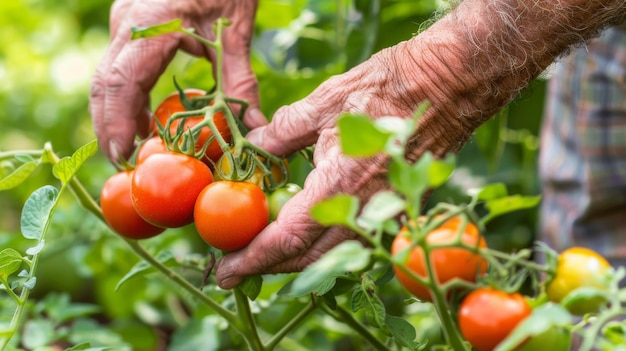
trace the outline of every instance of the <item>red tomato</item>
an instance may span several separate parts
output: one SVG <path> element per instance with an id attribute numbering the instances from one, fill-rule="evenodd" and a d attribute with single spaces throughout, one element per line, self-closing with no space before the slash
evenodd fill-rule
<path id="1" fill-rule="evenodd" d="M 168 153 L 154 154 L 145 159 L 135 170 L 131 185 L 131 193 L 133 205 L 139 214 L 147 221 L 155 225 L 170 228 L 180 227 L 189 224 L 193 221 L 193 209 L 197 197 L 204 187 L 213 181 L 213 176 L 208 166 L 198 159 L 179 153 Z"/>
<path id="2" fill-rule="evenodd" d="M 199 195 L 194 208 L 194 221 L 199 234 L 207 243 L 216 248 L 225 251 L 235 251 L 244 247 L 268 224 L 269 212 L 267 199 L 261 188 L 254 184 L 246 182 L 217 181 L 208 185 Z"/>
<path id="3" fill-rule="evenodd" d="M 136 158 L 136 165 L 140 164 L 149 156 L 153 154 L 160 153 L 166 153 L 170 152 L 164 142 L 160 137 L 153 137 L 146 140 L 140 145 Z"/>
<path id="4" fill-rule="evenodd" d="M 512 330 L 523 320 L 532 313 L 532 309 L 522 295 L 517 293 L 510 294 L 491 288 L 481 288 L 472 292 L 465 297 L 460 306 L 458 318 L 460 330 L 464 338 L 480 351 L 491 351 L 503 340 L 507 337 Z"/>
<path id="5" fill-rule="evenodd" d="M 163 232 L 165 228 L 155 226 L 147 222 L 137 213 L 132 204 L 131 196 L 130 192 L 131 188 L 131 182 L 133 171 L 123 171 L 113 175 L 105 182 L 101 191 L 100 200 L 102 212 L 106 222 L 114 231 L 123 236 L 132 239 L 143 239 L 155 236 Z"/>
<path id="6" fill-rule="evenodd" d="M 438 281 L 444 283 L 454 278 L 458 278 L 471 282 L 475 282 L 477 274 L 485 273 L 487 269 L 487 261 L 479 255 L 463 248 L 439 248 L 431 251 L 431 258 Z M 426 235 L 426 241 L 432 245 L 451 243 L 457 239 L 457 232 L 461 223 L 461 218 L 454 217 Z M 407 290 L 423 301 L 432 301 L 432 297 L 428 288 L 413 279 L 402 271 L 398 266 L 394 265 L 394 269 L 398 280 Z M 421 247 L 414 247 L 408 256 L 406 263 L 407 268 L 422 277 L 426 277 L 427 273 L 424 253 Z M 474 224 L 468 223 L 460 238 L 465 244 L 484 248 L 487 244 Z M 391 253 L 395 255 L 410 246 L 410 240 L 406 235 L 408 230 L 405 228 L 396 236 L 392 244 Z"/>
<path id="7" fill-rule="evenodd" d="M 181 102 L 178 92 L 174 92 L 164 99 L 157 107 L 154 112 L 155 116 L 164 127 L 169 117 L 174 113 L 187 111 Z M 217 112 L 213 117 L 217 129 L 227 143 L 231 140 L 232 134 L 228 126 L 225 115 L 221 112 Z M 211 160 L 216 163 L 223 153 L 218 142 L 214 139 L 208 146 L 203 159 L 209 165 Z M 208 127 L 204 127 L 200 133 L 196 140 L 196 151 L 200 151 L 209 138 L 213 135 Z M 186 118 L 184 126 L 184 131 L 188 130 L 203 120 L 205 116 L 199 116 L 195 117 L 190 117 Z M 190 98 L 198 96 L 202 96 L 206 94 L 203 90 L 195 89 L 185 89 L 184 92 Z M 170 133 L 175 134 L 180 123 L 179 119 L 170 124 Z"/>

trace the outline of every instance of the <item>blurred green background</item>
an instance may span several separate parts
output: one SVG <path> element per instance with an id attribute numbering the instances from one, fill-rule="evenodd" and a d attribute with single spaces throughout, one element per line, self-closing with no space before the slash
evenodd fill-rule
<path id="1" fill-rule="evenodd" d="M 111 0 L 17 0 L 0 2 L 0 106 L 0 151 L 41 149 L 48 141 L 59 155 L 65 156 L 95 138 L 88 109 L 91 76 L 108 45 L 108 19 Z M 268 117 L 281 106 L 302 98 L 331 75 L 343 72 L 381 49 L 410 38 L 445 3 L 433 0 L 353 0 L 261 0 L 257 16 L 253 53 L 253 67 L 258 76 L 263 110 Z M 96 308 L 107 328 L 94 324 L 91 319 L 82 320 L 74 334 L 64 339 L 70 345 L 84 338 L 101 341 L 101 345 L 132 345 L 134 350 L 154 350 L 178 326 L 172 344 L 200 326 L 180 320 L 168 283 L 160 280 L 140 279 L 129 282 L 116 292 L 114 288 L 118 281 L 136 262 L 121 241 L 106 228 L 77 205 L 68 194 L 57 211 L 43 256 L 34 298 L 44 306 L 84 303 Z M 464 190 L 489 182 L 500 181 L 508 185 L 511 193 L 534 195 L 539 192 L 536 176 L 537 137 L 543 105 L 544 81 L 538 80 L 509 107 L 508 116 L 496 119 L 483 126 L 460 153 L 457 170 L 447 186 L 434 194 L 430 202 L 464 200 Z M 59 185 L 45 166 L 18 188 L 0 193 L 0 247 L 28 248 L 19 232 L 20 209 L 32 191 L 44 184 Z M 173 76 L 184 87 L 210 88 L 213 83 L 210 63 L 179 52 L 151 94 L 153 105 L 173 91 Z M 537 210 L 526 210 L 509 215 L 490 224 L 488 239 L 493 246 L 508 250 L 528 246 L 534 238 Z M 188 227 L 146 241 L 146 246 L 155 252 L 167 247 L 178 253 L 206 253 L 206 247 Z M 96 198 L 101 185 L 115 170 L 99 152 L 77 175 Z M 301 184 L 309 169 L 301 159 L 291 163 L 293 181 Z M 34 313 L 29 320 L 40 329 L 55 326 L 49 317 Z M 0 164 L 0 175 L 6 175 L 16 166 L 10 161 Z M 6 316 L 0 308 L 0 320 Z M 12 308 L 0 305 L 10 313 Z"/>

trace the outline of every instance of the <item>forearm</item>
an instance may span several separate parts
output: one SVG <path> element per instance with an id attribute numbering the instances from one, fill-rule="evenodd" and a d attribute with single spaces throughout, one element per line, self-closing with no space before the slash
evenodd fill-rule
<path id="1" fill-rule="evenodd" d="M 438 155 L 458 150 L 470 136 L 474 129 L 508 103 L 552 62 L 572 46 L 592 37 L 607 26 L 621 22 L 626 13 L 626 2 L 622 0 L 605 1 L 575 0 L 564 1 L 546 0 L 531 1 L 519 0 L 465 0 L 451 12 L 415 38 L 400 44 L 390 51 L 392 60 L 400 65 L 404 90 L 401 94 L 411 98 L 416 104 L 427 99 L 433 105 L 420 122 L 420 126 L 408 153 L 416 157 L 428 149 Z"/>

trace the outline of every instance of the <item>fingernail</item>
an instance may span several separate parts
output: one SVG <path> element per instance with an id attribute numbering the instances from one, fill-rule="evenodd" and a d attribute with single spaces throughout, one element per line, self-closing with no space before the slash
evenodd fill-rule
<path id="1" fill-rule="evenodd" d="M 117 146 L 115 142 L 116 141 L 111 140 L 110 142 L 109 140 L 108 150 L 108 154 L 109 154 L 111 159 L 116 160 L 120 159 L 119 158 L 119 155 Z"/>

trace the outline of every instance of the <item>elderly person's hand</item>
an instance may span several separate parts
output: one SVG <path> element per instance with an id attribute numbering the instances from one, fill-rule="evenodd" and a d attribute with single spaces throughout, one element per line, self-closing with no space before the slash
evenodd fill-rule
<path id="1" fill-rule="evenodd" d="M 266 120 L 258 108 L 259 102 L 256 78 L 250 66 L 250 45 L 257 4 L 257 0 L 144 0 L 140 1 L 126 0 L 117 0 L 111 8 L 110 21 L 111 41 L 103 59 L 99 65 L 93 78 L 90 103 L 90 111 L 100 147 L 111 161 L 117 161 L 120 157 L 127 158 L 132 153 L 136 136 L 145 137 L 149 131 L 149 93 L 158 79 L 179 49 L 213 61 L 214 52 L 196 40 L 182 33 L 174 33 L 151 38 L 131 41 L 131 26 L 149 26 L 181 18 L 185 27 L 193 27 L 198 34 L 211 40 L 215 38 L 212 26 L 217 18 L 226 17 L 233 23 L 223 31 L 224 58 L 223 63 L 224 88 L 227 95 L 247 100 L 250 104 L 243 121 L 250 128 L 265 124 Z"/>
<path id="2" fill-rule="evenodd" d="M 539 1 L 465 0 L 452 11 L 416 37 L 380 52 L 362 64 L 341 75 L 331 78 L 304 99 L 277 111 L 271 123 L 254 130 L 248 135 L 251 141 L 277 155 L 288 155 L 299 149 L 316 143 L 315 160 L 316 167 L 306 180 L 302 191 L 285 204 L 276 221 L 267 226 L 245 249 L 224 256 L 218 264 L 217 275 L 218 284 L 224 288 L 233 288 L 247 276 L 258 274 L 300 271 L 342 240 L 354 237 L 354 233 L 338 227 L 325 228 L 311 219 L 310 210 L 315 203 L 340 192 L 352 193 L 365 202 L 374 192 L 388 187 L 385 177 L 387 159 L 382 156 L 371 158 L 349 158 L 341 153 L 335 126 L 338 118 L 344 112 L 366 113 L 374 118 L 386 115 L 410 117 L 422 101 L 429 101 L 431 106 L 420 121 L 418 129 L 408 146 L 407 157 L 414 160 L 428 150 L 440 156 L 450 151 L 457 151 L 467 140 L 474 129 L 513 99 L 521 89 L 537 76 L 559 55 L 569 47 L 592 35 L 604 26 L 619 21 L 626 13 L 622 1 L 577 0 L 561 1 L 543 0 Z"/>

